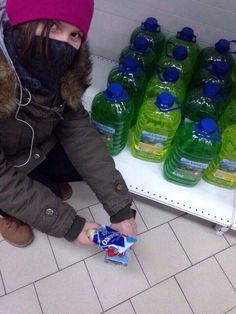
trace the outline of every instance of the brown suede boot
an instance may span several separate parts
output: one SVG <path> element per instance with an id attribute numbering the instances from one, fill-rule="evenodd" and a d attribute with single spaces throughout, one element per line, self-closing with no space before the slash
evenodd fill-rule
<path id="1" fill-rule="evenodd" d="M 31 229 L 28 225 L 15 218 L 11 217 L 2 217 L 4 218 L 0 218 L 0 232 L 3 238 L 9 243 L 14 246 L 19 247 L 25 247 L 32 243 L 34 237 Z"/>
<path id="2" fill-rule="evenodd" d="M 62 200 L 65 201 L 69 199 L 72 195 L 72 189 L 70 185 L 66 182 L 61 182 L 63 183 L 59 183 L 59 187 L 62 195 Z"/>

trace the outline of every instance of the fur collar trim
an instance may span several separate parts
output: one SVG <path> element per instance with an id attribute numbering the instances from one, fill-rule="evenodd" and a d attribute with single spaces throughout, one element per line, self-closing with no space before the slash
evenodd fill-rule
<path id="1" fill-rule="evenodd" d="M 81 101 L 82 96 L 85 91 L 90 84 L 91 65 L 91 61 L 89 55 L 89 50 L 87 44 L 82 44 L 78 55 L 70 68 L 64 76 L 62 80 L 61 91 L 61 95 L 63 99 L 66 103 L 71 109 L 76 110 L 79 105 Z M 7 62 L 3 54 L 0 54 L 0 117 L 4 116 L 8 116 L 15 111 L 16 107 L 17 97 L 17 82 L 15 74 L 11 67 Z"/>

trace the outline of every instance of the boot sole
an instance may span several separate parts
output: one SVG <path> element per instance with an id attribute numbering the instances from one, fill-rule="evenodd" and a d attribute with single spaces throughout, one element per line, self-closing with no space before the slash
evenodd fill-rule
<path id="1" fill-rule="evenodd" d="M 11 242 L 3 237 L 4 240 L 11 245 L 15 247 L 22 248 L 24 248 L 28 246 L 33 242 L 34 238 L 34 235 L 27 243 L 20 245 L 19 243 L 19 245 L 15 243 Z"/>

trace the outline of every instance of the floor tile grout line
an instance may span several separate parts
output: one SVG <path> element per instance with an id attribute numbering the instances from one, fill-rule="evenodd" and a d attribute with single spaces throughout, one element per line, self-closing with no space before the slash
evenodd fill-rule
<path id="1" fill-rule="evenodd" d="M 189 261 L 192 266 L 193 264 L 191 260 L 183 246 L 177 235 L 169 222 L 168 223 L 168 224 L 173 233 L 177 240 L 183 250 Z"/>
<path id="2" fill-rule="evenodd" d="M 136 207 L 136 209 L 141 217 L 142 220 L 146 228 L 146 230 L 144 232 L 148 231 L 148 228 L 145 223 L 142 216 L 141 216 L 140 212 L 137 207 L 138 206 L 134 206 Z M 93 205 L 92 206 L 88 206 L 88 209 L 94 221 L 95 221 L 95 218 L 91 210 L 91 208 Z M 138 235 L 140 234 L 142 233 L 138 233 Z M 97 204 L 102 204 L 100 203 L 99 203 Z"/>
<path id="3" fill-rule="evenodd" d="M 28 283 L 15 289 L 10 291 L 11 292 L 7 292 L 6 295 L 8 295 L 15 292 L 28 286 L 38 282 L 42 280 L 58 273 L 59 272 L 61 271 L 59 270 L 60 271 L 56 271 L 51 273 L 43 277 Z"/>
<path id="4" fill-rule="evenodd" d="M 0 299 L 8 295 L 10 295 L 16 292 L 29 286 L 34 285 L 36 289 L 37 289 L 35 285 L 38 282 L 42 280 L 58 273 L 63 271 L 64 270 L 70 267 L 69 265 L 69 267 L 63 269 L 49 275 L 41 278 L 32 282 L 17 288 L 17 289 L 11 291 L 2 296 L 0 296 Z M 78 262 L 79 263 L 85 263 L 86 267 L 87 272 L 88 271 L 90 279 L 95 290 L 97 296 L 97 292 L 94 286 L 94 284 L 92 280 L 89 272 L 87 268 L 87 266 L 84 260 L 82 260 Z M 112 307 L 106 310 L 107 311 L 131 299 L 129 298 L 124 300 L 123 300 Z M 149 287 L 132 296 L 133 297 L 142 293 L 150 289 L 150 287 Z M 102 311 L 100 314 L 101 314 L 105 311 L 104 310 L 101 304 Z M 99 298 L 98 298 L 100 305 L 101 303 Z M 72 266 L 78 263 L 75 263 L 70 266 Z M 42 313 L 44 314 L 44 312 Z M 40 304 L 41 306 L 41 303 Z"/>
<path id="5" fill-rule="evenodd" d="M 230 314 L 231 311 L 235 309 L 236 309 L 236 306 L 230 309 L 226 312 L 223 314 Z"/>
<path id="6" fill-rule="evenodd" d="M 226 241 L 229 245 L 229 247 L 222 250 L 223 251 L 227 249 L 232 246 L 234 246 L 234 244 L 232 245 L 230 245 L 231 244 L 227 242 L 229 241 Z M 176 217 L 172 220 L 178 219 L 180 216 Z M 83 260 L 79 261 L 75 263 L 74 264 L 76 264 L 82 261 Z M 70 265 L 66 268 L 73 266 L 73 264 L 71 265 Z M 99 252 L 94 254 L 94 255 L 99 254 L 97 253 L 101 253 Z M 205 260 L 207 259 L 204 259 L 203 260 L 199 262 L 199 263 Z M 149 229 L 145 231 L 146 232 L 150 231 L 149 230 Z M 153 229 L 157 227 L 160 227 L 158 226 L 154 227 Z M 18 290 L 22 288 L 22 287 L 20 288 L 16 290 Z M 131 305 L 132 303 L 130 299 Z M 209 258 L 211 257 L 206 258 L 208 259 Z M 42 279 L 41 277 L 40 281 Z M 216 255 L 211 255 L 214 256 Z M 216 252 L 215 254 L 217 254 Z M 89 258 L 88 256 L 87 258 Z M 50 243 L 51 245 L 51 242 Z"/>
<path id="7" fill-rule="evenodd" d="M 222 253 L 227 250 L 233 247 L 236 247 L 236 243 L 232 245 L 230 245 L 227 247 L 223 249 L 222 249 L 219 251 L 211 255 L 210 257 L 215 257 L 215 255 Z"/>
<path id="8" fill-rule="evenodd" d="M 153 287 L 149 282 L 143 269 L 135 253 L 136 252 L 133 252 L 143 272 L 148 284 L 149 284 L 149 287 L 135 294 L 131 297 L 127 299 L 123 300 L 121 301 L 123 302 L 118 303 L 112 307 L 106 310 L 105 312 L 125 302 L 129 300 L 130 300 L 131 303 L 133 308 L 133 305 L 131 299 L 132 298 L 147 291 Z M 83 260 L 85 264 L 91 280 L 94 288 L 97 294 L 97 293 L 96 289 L 89 272 L 88 267 L 87 269 L 86 259 L 90 258 L 92 256 L 88 257 L 87 257 Z M 154 286 L 159 284 L 166 280 L 167 279 L 165 279 L 160 282 L 154 285 Z M 93 254 L 96 255 L 102 252 L 97 252 L 99 253 Z M 98 298 L 100 303 L 101 303 L 99 298 L 98 295 L 97 296 Z M 137 312 L 134 309 L 135 313 Z M 172 275 L 171 277 L 173 277 Z M 103 307 L 102 308 L 103 310 Z"/>
<path id="9" fill-rule="evenodd" d="M 174 279 L 176 282 L 183 295 L 191 310 L 193 314 L 194 314 L 194 312 L 190 303 L 188 299 L 187 298 L 187 297 L 184 292 L 176 277 L 175 278 L 175 274 L 174 277 L 173 275 Z"/>
<path id="10" fill-rule="evenodd" d="M 184 214 L 169 220 L 155 226 L 151 227 L 148 227 L 147 225 L 147 230 L 144 231 L 139 233 L 139 235 L 144 234 L 146 232 L 151 231 L 156 228 L 159 227 L 160 227 L 166 224 L 186 215 L 187 215 L 189 214 L 185 213 Z"/>
<path id="11" fill-rule="evenodd" d="M 156 207 L 160 210 L 166 211 L 167 210 L 171 209 L 172 211 L 176 211 L 181 213 L 180 215 L 176 215 L 178 216 L 174 218 L 176 218 L 180 217 L 184 215 L 191 215 L 191 216 L 193 215 L 189 213 L 180 208 L 178 208 L 172 205 L 167 205 L 166 203 L 152 200 L 152 199 L 147 198 L 134 193 L 131 193 L 133 196 L 134 201 L 139 201 L 145 203 L 144 199 L 151 203 L 153 203 L 153 205 L 149 204 L 146 205 L 149 205 L 154 208 L 153 209 L 153 210 L 157 209 L 153 207 Z M 160 208 L 157 206 L 160 205 Z M 138 206 L 137 207 L 138 209 Z"/>
<path id="12" fill-rule="evenodd" d="M 43 280 L 56 274 L 60 273 L 69 268 L 75 265 L 80 263 L 84 263 L 85 261 L 85 259 L 84 259 L 67 266 L 67 267 L 60 269 L 47 275 L 40 278 L 29 283 L 15 289 L 9 292 L 2 296 L 2 297 L 8 295 L 17 291 L 26 287 L 30 285 L 35 284 L 41 281 L 42 280 Z M 102 252 L 98 252 L 93 255 L 86 258 L 88 258 L 98 254 Z"/>
<path id="13" fill-rule="evenodd" d="M 143 231 L 139 233 L 138 232 L 138 236 L 142 235 L 148 232 L 160 227 L 165 225 L 169 223 L 169 221 L 165 222 L 164 222 L 159 225 L 157 225 L 147 229 L 148 230 Z"/>
<path id="14" fill-rule="evenodd" d="M 37 280 L 34 281 L 22 286 L 15 289 L 9 292 L 8 293 L 7 290 L 5 295 L 11 294 L 12 293 L 27 286 L 33 284 L 31 283 L 36 283 L 59 272 L 61 272 L 66 269 L 75 265 L 85 260 L 94 256 L 95 256 L 102 252 L 100 251 L 93 254 L 86 257 L 86 258 L 71 264 L 58 270 L 59 271 L 52 272 L 52 273 L 42 277 Z M 201 260 L 178 272 L 174 275 L 177 275 L 205 261 L 215 256 L 214 255 L 213 253 L 212 255 L 207 257 L 202 260 Z M 152 286 L 150 287 L 152 287 L 174 276 L 172 275 L 161 281 Z M 218 254 L 228 249 L 230 247 L 227 247 L 216 253 L 214 254 Z M 140 234 L 142 234 L 151 231 L 149 230 L 146 231 Z M 160 226 L 158 226 L 153 228 L 151 229 L 154 229 L 156 228 Z M 231 246 L 236 246 L 236 244 L 234 244 Z M 3 279 L 3 283 L 4 285 L 4 281 Z M 138 292 L 137 296 L 139 294 Z M 147 290 L 150 288 L 146 289 Z M 6 288 L 4 289 L 6 290 Z M 4 286 L 5 288 L 5 285 Z"/>
<path id="15" fill-rule="evenodd" d="M 169 220 L 164 222 L 161 224 L 160 225 L 164 224 L 177 219 L 184 216 L 189 215 L 188 213 L 184 212 L 183 212 L 179 209 L 173 207 L 169 207 L 173 210 L 175 210 L 181 212 L 181 214 Z M 149 229 L 148 225 L 146 225 L 145 219 L 143 217 L 140 211 L 139 210 L 138 206 L 135 204 L 137 209 L 138 209 L 139 212 L 148 230 L 152 229 L 154 227 L 150 228 Z M 155 203 L 158 204 L 158 202 Z M 157 226 L 159 226 L 158 224 Z M 135 203 L 135 200 L 134 201 Z"/>
<path id="16" fill-rule="evenodd" d="M 171 222 L 179 218 L 190 214 L 184 212 L 180 215 L 162 223 L 157 225 L 150 228 L 146 223 L 145 220 L 142 215 L 140 211 L 134 200 L 134 201 L 133 201 L 138 212 L 141 217 L 142 220 L 144 224 L 147 229 L 148 230 L 146 230 L 142 232 L 138 233 L 138 235 L 142 234 L 150 230 L 152 230 L 167 223 Z M 76 211 L 78 214 L 80 210 L 89 209 L 90 213 L 94 220 L 95 222 L 95 219 L 92 213 L 91 208 L 92 207 L 99 204 L 103 205 L 99 202 L 98 203 L 89 205 L 86 207 L 76 210 Z M 180 210 L 176 209 L 177 212 L 177 210 L 181 212 Z M 174 209 L 176 208 L 171 208 Z"/>
<path id="17" fill-rule="evenodd" d="M 157 283 L 160 284 L 162 282 Z M 151 288 L 146 289 L 149 290 Z M 71 264 L 69 267 L 72 266 Z M 23 287 L 19 288 L 20 289 Z M 97 252 L 96 254 L 98 254 Z M 166 278 L 165 280 L 167 280 Z M 40 278 L 40 280 L 41 280 L 41 279 Z M 156 283 L 156 285 L 157 285 L 157 284 Z M 141 293 L 142 293 L 142 292 L 141 291 Z M 139 294 L 140 294 L 140 293 L 139 292 Z M 123 302 L 122 301 L 122 303 L 123 303 Z M 132 303 L 132 302 L 131 301 L 131 303 Z"/>
<path id="18" fill-rule="evenodd" d="M 90 207 L 100 204 L 100 202 L 96 202 L 98 203 L 93 203 L 84 207 L 77 209 L 75 209 L 75 210 L 78 215 L 79 211 L 80 211 L 84 210 Z"/>
<path id="19" fill-rule="evenodd" d="M 111 307 L 106 310 L 105 313 L 110 310 L 128 301 L 130 301 L 133 308 L 133 305 L 131 299 L 151 289 L 153 287 L 149 287 L 147 288 L 146 288 L 143 290 L 137 293 L 126 299 L 125 299 Z M 136 311 L 135 312 L 136 314 Z"/>
<path id="20" fill-rule="evenodd" d="M 229 245 L 230 247 L 231 245 L 225 236 L 225 234 L 223 234 L 223 237 L 225 240 Z"/>
<path id="21" fill-rule="evenodd" d="M 219 254 L 227 250 L 232 247 L 236 246 L 236 243 L 231 245 L 226 241 L 229 246 L 226 247 L 210 255 L 205 258 L 204 258 L 201 260 L 197 262 L 196 263 L 192 262 L 192 266 L 194 266 L 208 259 L 209 258 L 213 257 L 217 254 Z"/>
<path id="22" fill-rule="evenodd" d="M 95 218 L 91 210 L 90 206 L 88 206 L 89 211 L 94 221 L 95 221 Z M 144 221 L 143 221 L 145 226 L 147 229 L 144 231 L 140 233 L 137 234 L 139 235 L 143 233 L 148 231 L 148 228 L 145 223 Z M 138 211 L 140 215 L 141 216 L 141 215 L 139 211 Z M 102 203 L 97 203 L 100 204 Z M 143 220 L 143 218 L 141 217 L 142 219 Z M 137 208 L 136 209 L 137 211 Z"/>
<path id="23" fill-rule="evenodd" d="M 132 307 L 133 308 L 130 298 L 127 299 L 118 303 L 104 311 L 102 314 L 106 314 L 107 312 L 112 310 L 121 305 L 127 302 L 129 302 Z M 134 311 L 135 313 L 136 314 L 136 311 Z"/>
<path id="24" fill-rule="evenodd" d="M 216 253 L 213 254 L 201 260 L 196 263 L 191 263 L 191 265 L 176 273 L 175 275 L 177 275 L 185 271 L 190 268 L 195 266 L 215 256 L 213 255 L 216 254 L 223 252 L 223 251 L 228 249 L 230 247 L 226 247 L 228 248 L 225 248 Z M 138 258 L 135 253 L 135 257 L 136 257 L 143 272 L 147 281 L 150 286 L 150 288 L 156 285 L 169 278 L 173 277 L 173 275 L 164 279 L 161 281 L 152 286 L 149 282 L 143 269 Z M 89 256 L 82 260 L 86 261 L 87 259 L 92 257 L 102 252 L 100 251 L 101 252 L 97 252 Z M 160 227 L 158 226 L 156 227 L 151 228 L 153 229 L 147 230 L 139 234 L 138 236 L 142 234 L 146 233 L 154 229 Z M 65 269 L 72 266 L 81 261 L 79 261 L 72 264 L 67 266 L 67 267 L 60 269 L 61 270 Z M 167 223 L 163 223 L 161 226 L 165 224 L 169 224 L 168 221 Z M 231 245 L 233 246 L 236 245 L 236 244 Z M 176 218 L 178 218 L 177 216 Z M 181 246 L 182 248 L 182 245 Z M 188 255 L 187 256 L 188 258 Z"/>
<path id="25" fill-rule="evenodd" d="M 191 265 L 180 271 L 175 274 L 175 276 L 180 274 L 185 271 L 198 265 L 199 264 L 203 263 L 204 262 L 209 259 L 214 258 L 214 254 L 213 254 L 209 256 L 195 263 L 194 263 Z M 220 253 L 225 250 L 226 249 L 222 250 L 220 252 L 214 253 L 216 254 Z"/>
<path id="26" fill-rule="evenodd" d="M 135 314 L 137 314 L 137 313 L 131 299 L 129 299 L 129 301 L 133 309 Z"/>
<path id="27" fill-rule="evenodd" d="M 34 291 L 35 289 L 36 296 L 38 300 L 42 314 L 44 314 L 40 300 L 39 295 L 38 297 L 38 292 L 36 288 L 35 283 L 33 283 Z"/>
<path id="28" fill-rule="evenodd" d="M 134 205 L 140 216 L 147 230 L 148 230 L 148 226 L 147 226 L 145 221 L 141 213 L 138 208 L 138 207 L 135 202 L 133 199 L 133 201 Z"/>
<path id="29" fill-rule="evenodd" d="M 150 288 L 151 286 L 151 285 L 143 268 L 133 248 L 133 253 L 136 258 L 139 265 L 146 279 L 149 286 Z"/>
<path id="30" fill-rule="evenodd" d="M 216 256 L 214 256 L 215 259 L 217 263 L 221 269 L 228 280 L 234 291 L 236 292 L 236 287 L 234 287 L 234 286 L 230 279 L 226 273 L 222 266 L 218 260 Z"/>
<path id="31" fill-rule="evenodd" d="M 31 284 L 36 283 L 49 277 L 64 271 L 65 270 L 76 265 L 77 264 L 81 263 L 85 261 L 85 259 L 87 259 L 99 254 L 100 253 L 102 252 L 101 251 L 97 252 L 89 256 L 84 259 L 80 260 L 65 267 L 61 268 L 60 268 L 56 271 L 49 274 L 40 278 L 29 283 L 15 289 L 7 293 L 6 291 L 6 295 L 7 295 L 14 292 L 18 290 L 26 287 Z"/>
<path id="32" fill-rule="evenodd" d="M 149 286 L 151 287 L 146 288 L 143 290 L 133 295 L 129 298 L 124 300 L 116 305 L 115 305 L 107 310 L 107 311 L 129 300 L 130 300 L 130 301 L 133 307 L 132 299 L 140 295 L 157 286 L 165 282 L 166 281 L 170 280 L 170 279 L 175 277 L 176 274 L 180 274 L 178 273 L 175 274 L 170 276 L 158 282 L 153 285 Z M 135 314 L 136 312 L 134 308 Z"/>
<path id="33" fill-rule="evenodd" d="M 93 253 L 90 255 L 82 259 L 71 264 L 61 268 L 59 268 L 59 271 L 62 271 L 71 267 L 81 262 L 85 261 L 85 260 L 93 257 L 101 253 L 102 252 L 102 248 L 100 251 Z"/>
<path id="34" fill-rule="evenodd" d="M 4 295 L 6 295 L 7 294 L 5 284 L 3 278 L 1 270 L 0 273 L 0 277 L 2 280 L 3 287 L 4 291 Z"/>
<path id="35" fill-rule="evenodd" d="M 88 206 L 89 213 L 90 213 L 94 222 L 95 222 L 95 219 L 91 210 L 90 206 Z M 98 204 L 99 204 L 99 203 L 98 202 Z M 93 206 L 93 205 L 92 204 L 92 206 Z"/>
<path id="36" fill-rule="evenodd" d="M 81 260 L 61 270 L 59 268 L 59 271 L 61 271 L 74 265 L 91 257 L 90 255 L 89 257 L 87 257 L 83 260 Z M 185 215 L 185 212 L 183 215 L 176 217 L 167 222 L 163 223 L 164 224 L 179 218 Z M 229 246 L 228 248 L 223 249 L 223 251 L 228 249 L 229 247 L 234 246 L 234 244 L 232 245 L 225 239 Z M 99 202 L 93 205 L 88 206 L 90 212 L 90 206 L 96 206 L 94 205 L 99 204 Z M 139 212 L 141 217 L 143 220 L 145 225 L 146 225 L 144 220 L 140 212 Z M 152 229 L 156 228 L 162 225 L 159 225 L 152 228 Z M 205 260 L 209 258 L 211 257 L 204 259 L 198 263 L 200 263 Z M 79 211 L 85 209 L 86 209 L 86 207 L 78 210 Z M 100 253 L 100 252 L 93 254 L 92 256 L 93 256 Z M 218 263 L 219 263 L 215 255 L 211 255 L 215 257 Z M 144 232 L 147 232 L 151 229 L 147 228 L 148 229 Z M 4 286 L 5 291 L 6 293 L 5 284 Z M 51 246 L 51 242 L 49 238 L 49 240 Z M 47 277 L 51 276 L 51 274 L 47 276 Z M 16 290 L 22 289 L 22 287 L 18 289 Z M 42 278 L 37 281 L 44 279 Z M 35 288 L 34 281 L 33 283 L 33 284 Z M 151 287 L 147 289 L 148 291 Z M 4 241 L 4 239 L 0 240 L 3 241 Z M 2 278 L 3 283 L 4 285 L 4 282 Z M 131 304 L 133 305 L 131 301 L 130 299 Z M 91 212 L 92 218 L 93 216 Z M 219 253 L 214 253 L 216 254 L 220 253 L 218 252 Z M 29 285 L 28 283 L 27 287 Z M 233 310 L 235 308 L 234 306 Z M 53 253 L 54 255 L 54 250 Z M 57 265 L 57 260 L 56 263 Z M 56 273 L 58 273 L 57 271 Z M 1 272 L 0 274 L 1 276 Z M 158 284 L 160 284 L 159 282 Z M 15 292 L 14 290 L 13 292 Z"/>
<path id="37" fill-rule="evenodd" d="M 2 296 L 0 296 L 0 299 L 3 297 L 10 295 L 16 292 L 29 286 L 34 284 L 36 282 L 32 282 L 30 283 L 29 283 L 20 287 L 16 288 L 16 289 L 9 292 L 6 292 L 6 294 Z"/>
<path id="38" fill-rule="evenodd" d="M 225 248 L 220 251 L 209 256 L 195 263 L 176 273 L 175 274 L 174 276 L 176 276 L 189 269 L 193 267 L 197 266 L 197 265 L 202 263 L 209 259 L 214 258 L 215 258 L 215 254 L 218 254 L 230 248 L 228 247 L 229 248 Z M 233 246 L 236 245 L 235 243 Z M 169 277 L 170 278 L 173 276 Z"/>
<path id="39" fill-rule="evenodd" d="M 52 252 L 56 265 L 58 269 L 59 272 L 59 268 L 60 269 L 57 261 L 56 256 L 54 252 L 53 247 L 50 240 L 49 236 L 47 235 L 48 240 L 50 248 L 51 248 Z"/>
<path id="40" fill-rule="evenodd" d="M 96 295 L 100 304 L 102 311 L 103 314 L 104 310 L 104 309 L 101 301 L 98 294 L 97 290 L 93 281 L 87 265 L 85 259 L 83 262 L 86 269 L 91 282 L 94 289 Z"/>

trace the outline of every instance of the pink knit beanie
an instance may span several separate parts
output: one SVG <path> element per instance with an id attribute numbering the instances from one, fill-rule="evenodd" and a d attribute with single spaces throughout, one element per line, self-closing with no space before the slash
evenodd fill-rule
<path id="1" fill-rule="evenodd" d="M 15 25 L 36 20 L 43 19 L 47 19 L 60 20 L 71 24 L 77 27 L 82 31 L 84 35 L 83 40 L 86 40 L 92 17 L 93 13 L 94 5 L 94 0 L 68 0 L 70 1 L 62 0 L 6 0 L 6 11 L 11 25 Z"/>

